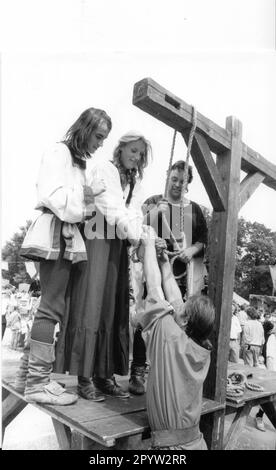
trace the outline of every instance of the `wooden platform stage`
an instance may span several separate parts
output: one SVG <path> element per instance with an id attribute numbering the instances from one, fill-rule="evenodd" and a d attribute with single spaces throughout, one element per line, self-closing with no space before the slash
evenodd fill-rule
<path id="1" fill-rule="evenodd" d="M 105 402 L 94 403 L 81 398 L 74 405 L 64 406 L 40 405 L 36 404 L 32 405 L 51 416 L 60 448 L 64 450 L 73 449 L 77 450 L 84 449 L 96 450 L 107 449 L 132 449 L 137 450 L 150 448 L 150 431 L 147 416 L 145 395 L 141 396 L 130 395 L 129 399 L 121 399 L 107 396 Z M 7 425 L 27 406 L 22 395 L 13 389 L 14 378 L 19 363 L 3 363 L 3 374 L 2 378 L 3 390 L 3 434 Z M 59 374 L 53 374 L 53 378 L 65 384 L 68 391 L 76 391 L 77 377 Z M 225 409 L 224 405 L 207 399 L 203 399 L 202 415 Z M 128 379 L 119 380 L 121 385 L 127 388 Z"/>
<path id="2" fill-rule="evenodd" d="M 76 404 L 68 406 L 31 405 L 51 416 L 60 448 L 64 450 L 86 450 L 118 449 L 122 450 L 131 449 L 137 450 L 150 448 L 150 431 L 147 416 L 145 395 L 141 396 L 130 395 L 129 399 L 123 399 L 107 397 L 104 402 L 96 403 L 80 398 Z M 276 372 L 272 372 L 259 368 L 252 368 L 239 364 L 228 363 L 228 372 L 234 371 L 241 371 L 247 375 L 253 374 L 249 380 L 264 387 L 264 391 L 260 392 L 246 390 L 242 398 L 234 398 L 226 401 L 226 405 L 204 398 L 202 410 L 202 421 L 213 413 L 218 413 L 222 416 L 228 414 L 233 416 L 232 423 L 224 440 L 223 448 L 228 450 L 234 449 L 247 418 L 253 406 L 261 405 L 272 424 L 276 429 Z M 18 362 L 9 361 L 2 364 L 3 434 L 7 425 L 27 406 L 22 395 L 15 391 L 13 387 L 15 374 L 18 367 Z M 76 392 L 77 377 L 61 374 L 53 374 L 53 378 L 65 384 L 68 390 Z M 127 389 L 129 379 L 125 378 L 117 380 Z"/>

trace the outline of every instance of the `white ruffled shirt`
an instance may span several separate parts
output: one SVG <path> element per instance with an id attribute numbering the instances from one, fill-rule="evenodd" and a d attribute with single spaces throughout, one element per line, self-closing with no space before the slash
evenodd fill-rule
<path id="1" fill-rule="evenodd" d="M 143 220 L 142 206 L 144 199 L 144 192 L 139 179 L 137 179 L 133 191 L 131 200 L 127 208 L 126 206 L 126 202 L 130 189 L 130 185 L 127 185 L 124 191 L 121 186 L 120 177 L 118 170 L 112 162 L 106 161 L 96 164 L 87 178 L 88 185 L 91 185 L 92 181 L 99 180 L 103 180 L 106 187 L 106 191 L 95 197 L 95 206 L 105 217 L 107 221 L 110 225 L 116 225 L 121 233 L 126 233 L 128 239 L 139 239 L 141 235 Z"/>
<path id="2" fill-rule="evenodd" d="M 67 146 L 62 143 L 56 143 L 45 152 L 42 158 L 37 184 L 37 194 L 38 202 L 35 209 L 43 207 L 50 209 L 61 221 L 72 223 L 77 223 L 83 220 L 85 207 L 84 202 L 83 187 L 86 183 L 86 179 L 85 170 L 80 169 L 78 166 L 73 166 L 71 154 Z"/>
<path id="3" fill-rule="evenodd" d="M 83 187 L 86 183 L 86 171 L 73 164 L 71 154 L 67 146 L 62 143 L 56 143 L 47 150 L 43 155 L 39 171 L 37 186 L 37 201 L 36 209 L 48 208 L 52 213 L 42 212 L 31 225 L 26 235 L 21 248 L 20 255 L 28 259 L 37 260 L 43 259 L 54 260 L 58 258 L 60 250 L 60 236 L 61 230 L 66 230 L 66 246 L 64 257 L 74 263 L 87 259 L 85 246 L 82 237 L 76 224 L 84 220 L 85 210 Z M 71 237 L 67 237 L 70 231 Z"/>

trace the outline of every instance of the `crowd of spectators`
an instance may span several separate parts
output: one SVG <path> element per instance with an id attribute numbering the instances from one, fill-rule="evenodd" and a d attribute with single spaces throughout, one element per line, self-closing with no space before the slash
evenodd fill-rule
<path id="1" fill-rule="evenodd" d="M 11 330 L 9 348 L 16 350 L 22 350 L 28 341 L 34 316 L 40 301 L 40 290 L 37 288 L 33 290 L 29 289 L 29 285 L 24 289 L 20 290 L 14 286 L 10 286 L 2 289 L 1 309 L 2 323 L 2 339 L 7 328 Z"/>

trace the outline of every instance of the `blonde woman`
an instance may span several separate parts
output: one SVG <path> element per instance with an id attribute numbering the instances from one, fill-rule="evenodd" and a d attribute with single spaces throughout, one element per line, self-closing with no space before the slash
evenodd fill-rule
<path id="1" fill-rule="evenodd" d="M 104 394 L 125 398 L 129 398 L 129 393 L 123 390 L 115 381 L 114 374 L 125 375 L 129 372 L 129 269 L 128 246 L 137 246 L 142 230 L 143 216 L 142 212 L 143 192 L 141 185 L 144 169 L 147 165 L 152 146 L 143 135 L 137 132 L 131 131 L 121 137 L 113 153 L 113 161 L 102 162 L 93 169 L 91 179 L 104 180 L 106 191 L 95 198 L 95 210 L 84 228 L 88 261 L 87 265 L 80 263 L 74 270 L 71 285 L 69 324 L 65 325 L 58 341 L 57 362 L 57 371 L 67 370 L 73 375 L 78 375 L 78 394 L 88 400 L 99 401 L 104 400 Z"/>

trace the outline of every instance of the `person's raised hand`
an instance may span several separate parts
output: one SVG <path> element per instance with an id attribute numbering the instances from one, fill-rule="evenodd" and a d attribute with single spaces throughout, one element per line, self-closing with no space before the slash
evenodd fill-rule
<path id="1" fill-rule="evenodd" d="M 157 237 L 155 241 L 155 243 L 156 253 L 159 261 L 162 262 L 168 261 L 168 255 L 166 251 L 167 249 L 167 244 L 165 240 L 159 237 Z"/>
<path id="2" fill-rule="evenodd" d="M 104 180 L 102 179 L 96 179 L 92 181 L 91 185 L 92 191 L 94 196 L 97 196 L 101 194 L 106 191 L 106 184 Z"/>
<path id="3" fill-rule="evenodd" d="M 167 212 L 168 210 L 168 203 L 167 199 L 164 198 L 160 200 L 157 204 L 157 208 L 159 213 L 163 213 L 162 214 Z"/>
<path id="4" fill-rule="evenodd" d="M 179 256 L 179 260 L 180 258 L 183 262 L 188 263 L 192 260 L 194 253 L 194 248 L 192 247 L 190 247 L 183 250 L 182 251 Z"/>
<path id="5" fill-rule="evenodd" d="M 84 186 L 83 186 L 84 204 L 87 206 L 94 203 L 94 195 L 91 187 L 86 185 Z"/>
<path id="6" fill-rule="evenodd" d="M 84 202 L 86 206 L 91 205 L 89 204 L 94 204 L 95 196 L 97 196 L 106 191 L 106 186 L 104 181 L 102 180 L 96 180 L 90 185 L 92 186 L 85 185 L 83 186 Z"/>

